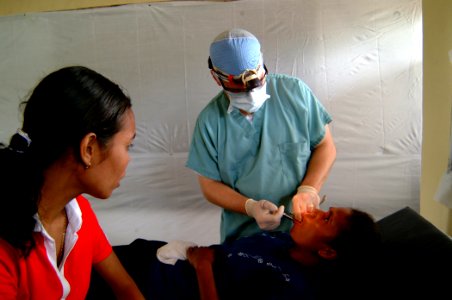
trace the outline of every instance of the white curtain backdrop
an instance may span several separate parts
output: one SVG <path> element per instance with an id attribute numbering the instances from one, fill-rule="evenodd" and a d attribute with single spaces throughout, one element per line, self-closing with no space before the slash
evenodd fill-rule
<path id="1" fill-rule="evenodd" d="M 331 127 L 337 146 L 337 160 L 322 192 L 329 198 L 322 206 L 351 206 L 368 211 L 378 219 L 406 206 L 419 210 L 419 194 L 422 124 L 422 25 L 421 0 L 244 0 L 227 2 L 190 1 L 144 4 L 58 12 L 37 13 L 0 17 L 0 141 L 7 142 L 21 123 L 18 105 L 41 78 L 53 70 L 68 65 L 83 65 L 94 69 L 122 85 L 131 96 L 137 120 L 137 135 L 127 175 L 109 200 L 90 200 L 112 244 L 126 244 L 138 237 L 165 241 L 180 239 L 206 244 L 219 243 L 220 209 L 203 199 L 195 174 L 184 167 L 193 128 L 197 115 L 219 89 L 210 76 L 207 66 L 209 44 L 218 33 L 233 27 L 246 28 L 261 40 L 265 62 L 270 72 L 284 73 L 300 77 L 309 85 L 334 118 Z"/>

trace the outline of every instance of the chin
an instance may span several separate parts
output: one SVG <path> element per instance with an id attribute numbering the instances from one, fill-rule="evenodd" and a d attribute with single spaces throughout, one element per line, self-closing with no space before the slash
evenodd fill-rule
<path id="1" fill-rule="evenodd" d="M 109 193 L 104 195 L 105 196 L 101 199 L 106 199 L 110 198 L 110 197 L 112 194 L 112 192 Z"/>
<path id="2" fill-rule="evenodd" d="M 112 192 L 108 192 L 110 193 L 100 193 L 92 194 L 93 197 L 104 200 L 109 198 L 112 194 Z"/>

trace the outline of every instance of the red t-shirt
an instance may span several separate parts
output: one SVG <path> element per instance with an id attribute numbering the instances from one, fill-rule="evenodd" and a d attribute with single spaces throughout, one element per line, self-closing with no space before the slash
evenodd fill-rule
<path id="1" fill-rule="evenodd" d="M 49 258 L 44 242 L 44 238 L 41 232 L 34 232 L 36 246 L 27 258 L 20 257 L 18 251 L 5 241 L 0 238 L 0 299 L 63 299 L 63 284 L 57 272 L 56 267 Z M 80 228 L 71 238 L 76 241 L 72 249 L 66 249 L 65 260 L 62 268 L 65 278 L 69 284 L 70 291 L 66 299 L 85 299 L 89 286 L 92 265 L 106 259 L 112 252 L 112 247 L 101 228 L 88 200 L 81 195 L 75 198 L 81 213 L 81 218 L 77 217 Z M 74 215 L 68 215 L 71 223 Z"/>

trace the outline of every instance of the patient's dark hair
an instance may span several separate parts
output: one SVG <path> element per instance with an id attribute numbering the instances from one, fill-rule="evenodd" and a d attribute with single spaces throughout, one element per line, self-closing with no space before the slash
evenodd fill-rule
<path id="1" fill-rule="evenodd" d="M 42 79 L 34 89 L 28 99 L 19 105 L 24 108 L 22 131 L 13 135 L 10 140 L 9 146 L 0 145 L 0 163 L 2 170 L 0 177 L 0 188 L 2 195 L 2 203 L 0 211 L 0 237 L 8 242 L 26 256 L 35 244 L 32 236 L 35 224 L 34 216 L 37 211 L 43 181 L 44 171 L 52 164 L 71 151 L 82 164 L 79 150 L 81 141 L 86 134 L 93 132 L 102 146 L 106 147 L 109 141 L 121 128 L 123 115 L 131 105 L 130 99 L 119 86 L 100 74 L 88 68 L 80 66 L 72 66 L 60 69 L 51 73 Z"/>
<path id="2" fill-rule="evenodd" d="M 347 264 L 354 263 L 361 264 L 360 260 L 374 256 L 379 251 L 381 243 L 381 235 L 377 225 L 373 217 L 367 213 L 356 209 L 352 209 L 352 213 L 348 218 L 348 226 L 342 230 L 334 240 L 329 244 L 336 250 L 338 262 Z"/>
<path id="3" fill-rule="evenodd" d="M 348 218 L 348 226 L 342 230 L 336 238 L 330 242 L 330 246 L 336 250 L 338 258 L 331 263 L 326 262 L 319 271 L 317 280 L 322 282 L 317 299 L 330 299 L 341 295 L 349 299 L 376 299 L 372 294 L 372 290 L 375 290 L 375 282 L 378 280 L 377 275 L 378 264 L 380 260 L 382 247 L 382 238 L 378 225 L 370 214 L 356 209 L 352 209 L 352 213 Z"/>

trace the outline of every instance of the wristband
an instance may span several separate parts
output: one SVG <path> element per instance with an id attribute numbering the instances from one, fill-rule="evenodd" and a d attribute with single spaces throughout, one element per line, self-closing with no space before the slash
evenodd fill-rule
<path id="1" fill-rule="evenodd" d="M 297 192 L 300 193 L 305 192 L 316 193 L 314 194 L 318 195 L 318 191 L 313 187 L 308 185 L 302 185 L 298 187 Z"/>
<path id="2" fill-rule="evenodd" d="M 250 198 L 246 200 L 245 204 L 245 208 L 246 214 L 251 217 L 252 217 L 251 212 L 251 205 L 253 205 L 255 201 L 254 199 Z"/>

